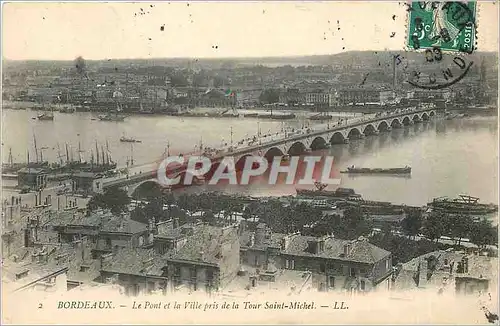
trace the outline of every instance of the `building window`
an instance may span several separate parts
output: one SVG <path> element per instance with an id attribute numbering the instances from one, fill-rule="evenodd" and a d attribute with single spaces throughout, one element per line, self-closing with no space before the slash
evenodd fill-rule
<path id="1" fill-rule="evenodd" d="M 334 288 L 335 286 L 335 277 L 331 276 L 330 276 L 328 280 L 328 283 L 330 288 Z"/>
<path id="2" fill-rule="evenodd" d="M 214 276 L 213 273 L 213 271 L 211 270 L 206 270 L 206 277 L 208 281 L 212 281 Z"/>
<path id="3" fill-rule="evenodd" d="M 364 280 L 361 280 L 360 285 L 361 290 L 363 290 L 364 292 L 366 285 Z"/>
<path id="4" fill-rule="evenodd" d="M 349 274 L 351 277 L 355 277 L 356 275 L 356 273 L 355 268 L 350 268 L 349 270 Z"/>
<path id="5" fill-rule="evenodd" d="M 287 260 L 289 259 L 285 260 L 285 269 L 291 269 L 291 270 L 295 269 L 295 267 L 294 260 Z"/>
<path id="6" fill-rule="evenodd" d="M 111 244 L 111 239 L 110 238 L 106 238 L 106 247 L 109 247 L 107 248 L 111 247 L 112 243 Z"/>
<path id="7" fill-rule="evenodd" d="M 141 236 L 139 238 L 139 246 L 143 246 L 144 244 L 144 238 L 145 237 Z"/>
<path id="8" fill-rule="evenodd" d="M 389 262 L 390 262 L 388 258 L 386 261 L 386 270 L 390 269 L 389 268 L 389 264 L 390 266 Z"/>
<path id="9" fill-rule="evenodd" d="M 320 273 L 325 273 L 326 271 L 326 267 L 324 263 L 320 263 Z"/>
<path id="10" fill-rule="evenodd" d="M 88 266 L 83 266 L 83 264 L 80 268 L 80 272 L 86 272 L 88 271 L 90 267 Z"/>

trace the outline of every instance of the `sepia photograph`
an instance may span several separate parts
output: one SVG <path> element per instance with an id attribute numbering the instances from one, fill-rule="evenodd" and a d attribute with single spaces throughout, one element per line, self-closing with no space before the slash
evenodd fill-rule
<path id="1" fill-rule="evenodd" d="M 1 323 L 6 325 L 209 324 L 340 324 L 433 324 L 478 325 L 499 324 L 498 193 L 498 101 L 499 3 L 495 1 L 171 1 L 147 2 L 49 1 L 2 1 L 1 122 Z"/>

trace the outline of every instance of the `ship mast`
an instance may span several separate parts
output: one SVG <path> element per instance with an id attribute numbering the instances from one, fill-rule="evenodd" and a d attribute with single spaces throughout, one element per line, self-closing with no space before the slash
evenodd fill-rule
<path id="1" fill-rule="evenodd" d="M 68 165 L 70 161 L 68 146 L 67 142 L 65 145 L 66 153 L 66 161 Z"/>
<path id="2" fill-rule="evenodd" d="M 81 144 L 79 140 L 78 145 L 78 160 L 80 164 L 82 162 L 81 155 L 81 151 L 82 153 L 81 148 Z"/>
<path id="3" fill-rule="evenodd" d="M 130 144 L 131 148 L 131 152 L 130 165 L 132 166 L 134 164 L 133 151 L 133 143 Z"/>
<path id="4" fill-rule="evenodd" d="M 99 152 L 98 147 L 97 140 L 95 141 L 96 155 L 96 161 L 97 163 L 95 164 L 99 165 Z"/>
<path id="5" fill-rule="evenodd" d="M 105 165 L 105 158 L 103 146 L 101 145 L 102 162 L 102 165 Z"/>
<path id="6" fill-rule="evenodd" d="M 107 164 L 110 165 L 112 161 L 111 155 L 110 153 L 108 140 L 106 138 L 106 150 Z"/>
<path id="7" fill-rule="evenodd" d="M 33 133 L 34 144 L 35 152 L 36 161 L 38 164 L 38 152 L 36 139 L 36 135 Z"/>
<path id="8" fill-rule="evenodd" d="M 62 159 L 63 155 L 61 155 L 61 152 L 59 143 L 57 143 L 58 153 L 58 157 L 60 161 L 60 164 L 63 165 L 63 161 Z"/>

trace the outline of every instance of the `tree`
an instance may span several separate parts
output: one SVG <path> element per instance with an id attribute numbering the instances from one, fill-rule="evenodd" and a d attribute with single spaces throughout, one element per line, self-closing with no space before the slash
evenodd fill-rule
<path id="1" fill-rule="evenodd" d="M 266 89 L 261 93 L 259 97 L 259 101 L 264 104 L 277 103 L 279 102 L 279 90 L 275 89 Z"/>
<path id="2" fill-rule="evenodd" d="M 408 212 L 406 217 L 402 222 L 402 227 L 405 233 L 409 236 L 414 239 L 416 235 L 420 234 L 420 230 L 422 227 L 422 222 L 423 220 L 422 215 L 422 211 L 419 209 L 413 209 Z"/>
<path id="3" fill-rule="evenodd" d="M 477 245 L 481 249 L 485 249 L 487 245 L 492 245 L 498 243 L 498 232 L 497 228 L 493 227 L 491 222 L 486 219 L 483 219 L 478 222 L 476 222 L 471 225 L 469 237 L 471 242 Z"/>
<path id="4" fill-rule="evenodd" d="M 98 209 L 99 208 L 105 209 L 109 209 L 112 213 L 117 215 L 123 212 L 128 212 L 129 206 L 131 200 L 126 191 L 120 188 L 111 187 L 105 190 L 103 194 L 97 194 L 92 197 L 87 204 L 87 209 L 89 213 Z"/>
<path id="5" fill-rule="evenodd" d="M 429 239 L 433 241 L 438 239 L 445 234 L 446 227 L 446 223 L 447 215 L 443 213 L 439 212 L 431 212 L 427 218 L 424 224 L 424 235 Z"/>
<path id="6" fill-rule="evenodd" d="M 454 239 L 458 239 L 458 245 L 460 245 L 462 238 L 467 237 L 470 232 L 470 228 L 474 223 L 472 217 L 468 215 L 457 215 L 459 216 L 448 217 L 448 224 L 450 228 L 450 234 Z"/>

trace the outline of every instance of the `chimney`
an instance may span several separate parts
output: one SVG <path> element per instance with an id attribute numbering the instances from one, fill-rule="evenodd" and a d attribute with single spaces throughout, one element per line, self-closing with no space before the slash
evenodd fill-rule
<path id="1" fill-rule="evenodd" d="M 285 237 L 281 239 L 281 250 L 284 251 L 288 248 L 289 242 L 289 238 L 290 237 L 286 236 Z"/>
<path id="2" fill-rule="evenodd" d="M 344 257 L 350 256 L 349 255 L 351 252 L 351 248 L 352 244 L 350 242 L 345 244 L 344 244 L 343 248 L 344 250 L 343 255 L 344 253 Z"/>
<path id="3" fill-rule="evenodd" d="M 464 273 L 468 273 L 468 264 L 469 260 L 468 257 L 464 256 L 463 259 L 463 269 Z"/>
<path id="4" fill-rule="evenodd" d="M 255 245 L 255 232 L 252 232 L 250 235 L 250 237 L 249 246 L 252 247 Z"/>
<path id="5" fill-rule="evenodd" d="M 418 287 L 425 287 L 427 282 L 427 270 L 428 272 L 427 265 L 427 260 L 425 259 L 421 259 L 420 261 L 419 268 L 419 272 Z"/>

